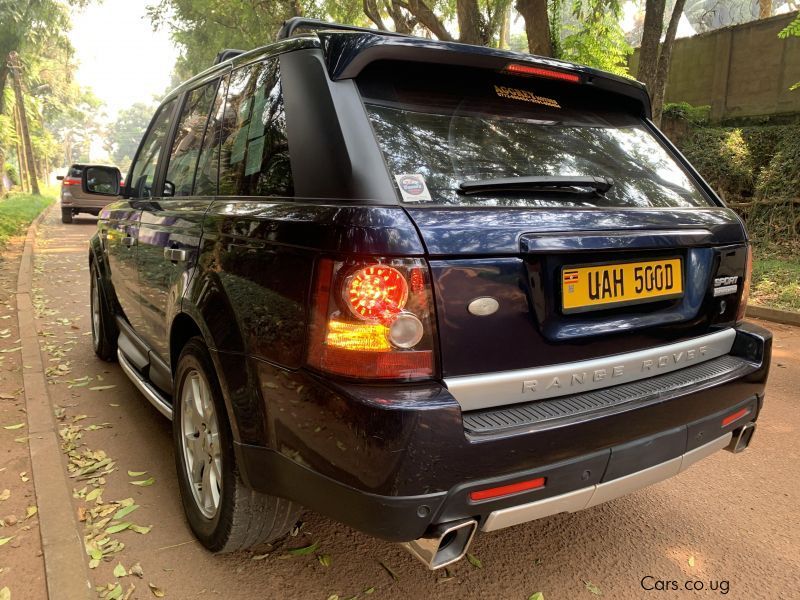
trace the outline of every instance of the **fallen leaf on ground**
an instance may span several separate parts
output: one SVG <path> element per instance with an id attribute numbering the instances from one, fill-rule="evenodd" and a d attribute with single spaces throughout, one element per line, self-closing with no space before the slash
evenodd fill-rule
<path id="1" fill-rule="evenodd" d="M 127 529 L 131 526 L 131 522 L 124 522 L 118 524 L 112 525 L 105 530 L 105 533 L 111 534 L 118 533 Z"/>
<path id="2" fill-rule="evenodd" d="M 166 595 L 164 591 L 160 588 L 152 583 L 148 583 L 149 587 L 154 596 L 160 598 L 164 597 Z"/>
<path id="3" fill-rule="evenodd" d="M 12 400 L 16 399 L 15 395 L 11 394 L 4 393 L 0 393 L 0 399 L 8 400 Z"/>
<path id="4" fill-rule="evenodd" d="M 128 572 L 122 564 L 123 563 L 118 563 L 113 570 L 113 575 L 116 577 L 122 577 L 127 576 Z"/>
<path id="5" fill-rule="evenodd" d="M 118 520 L 129 514 L 135 510 L 139 508 L 139 505 L 132 504 L 121 508 L 116 512 L 112 518 L 115 520 Z"/>
<path id="6" fill-rule="evenodd" d="M 544 600 L 544 596 L 542 592 L 537 592 L 529 596 L 528 600 Z"/>
<path id="7" fill-rule="evenodd" d="M 13 539 L 14 536 L 9 536 L 11 537 L 4 537 L 0 538 L 0 546 L 2 546 L 4 545 Z"/>
<path id="8" fill-rule="evenodd" d="M 151 477 L 145 480 L 134 481 L 130 481 L 131 484 L 143 487 L 153 485 L 155 482 L 155 478 Z"/>
<path id="9" fill-rule="evenodd" d="M 4 426 L 4 429 L 9 430 L 16 430 L 22 428 L 26 424 L 22 423 L 12 425 Z"/>
<path id="10" fill-rule="evenodd" d="M 481 561 L 474 555 L 468 552 L 467 557 L 467 558 L 470 564 L 471 564 L 477 568 L 482 568 L 483 566 Z"/>
<path id="11" fill-rule="evenodd" d="M 131 470 L 127 471 L 129 477 L 138 477 L 143 475 L 147 473 L 147 471 L 129 471 Z"/>
<path id="12" fill-rule="evenodd" d="M 29 480 L 28 475 L 27 477 L 27 472 L 22 472 L 19 474 L 22 482 L 28 482 Z"/>
<path id="13" fill-rule="evenodd" d="M 85 500 L 87 502 L 91 502 L 96 500 L 103 492 L 103 488 L 96 488 L 90 492 L 86 495 Z"/>
<path id="14" fill-rule="evenodd" d="M 115 385 L 105 385 L 103 386 L 94 386 L 89 388 L 89 390 L 94 391 L 102 391 L 114 388 L 117 386 Z"/>
<path id="15" fill-rule="evenodd" d="M 11 493 L 9 489 L 4 489 L 0 494 L 0 501 L 4 501 L 8 499 L 10 497 Z"/>
<path id="16" fill-rule="evenodd" d="M 118 600 L 122 597 L 123 591 L 121 584 L 117 584 L 112 589 L 105 597 L 106 600 Z"/>
<path id="17" fill-rule="evenodd" d="M 395 581 L 399 579 L 397 575 L 388 565 L 381 561 L 378 561 L 379 565 L 385 569 L 386 571 L 391 577 Z"/>
<path id="18" fill-rule="evenodd" d="M 38 513 L 38 508 L 35 506 L 28 506 L 26 510 L 26 515 L 25 519 L 28 519 L 34 516 Z"/>
<path id="19" fill-rule="evenodd" d="M 131 524 L 129 528 L 131 530 L 139 534 L 146 534 L 150 532 L 152 528 L 152 526 L 142 526 L 135 524 Z"/>
<path id="20" fill-rule="evenodd" d="M 310 554 L 314 552 L 318 547 L 318 542 L 313 543 L 313 544 L 303 547 L 291 549 L 287 550 L 287 554 L 297 556 L 301 556 Z"/>
<path id="21" fill-rule="evenodd" d="M 9 588 L 7 587 L 3 587 L 0 591 L 0 600 L 11 600 L 11 593 Z"/>
<path id="22" fill-rule="evenodd" d="M 689 556 L 688 560 L 688 564 L 690 567 L 694 567 L 695 565 L 695 557 L 693 556 Z"/>
<path id="23" fill-rule="evenodd" d="M 257 554 L 252 556 L 250 560 L 261 560 L 266 559 L 269 555 L 269 553 L 266 553 L 262 554 Z"/>
<path id="24" fill-rule="evenodd" d="M 322 566 L 327 567 L 331 566 L 331 557 L 328 555 L 324 554 L 322 555 L 318 555 L 318 560 Z"/>
<path id="25" fill-rule="evenodd" d="M 584 580 L 585 585 L 587 590 L 593 594 L 596 595 L 602 595 L 602 591 L 594 584 L 588 581 Z"/>

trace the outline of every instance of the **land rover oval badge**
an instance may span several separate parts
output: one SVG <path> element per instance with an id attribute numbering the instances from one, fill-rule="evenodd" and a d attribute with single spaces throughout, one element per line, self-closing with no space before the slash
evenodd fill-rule
<path id="1" fill-rule="evenodd" d="M 479 297 L 474 299 L 469 303 L 467 308 L 470 313 L 476 316 L 487 316 L 495 313 L 499 308 L 499 302 L 495 299 L 491 297 Z"/>

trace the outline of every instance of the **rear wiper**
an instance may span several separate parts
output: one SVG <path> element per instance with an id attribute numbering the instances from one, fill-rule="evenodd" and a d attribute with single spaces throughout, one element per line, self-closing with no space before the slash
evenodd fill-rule
<path id="1" fill-rule="evenodd" d="M 541 191 L 552 192 L 575 192 L 577 188 L 587 188 L 599 194 L 605 194 L 613 185 L 613 180 L 607 177 L 597 176 L 521 176 L 517 177 L 461 181 L 458 187 L 460 193 L 468 195 L 497 192 Z"/>

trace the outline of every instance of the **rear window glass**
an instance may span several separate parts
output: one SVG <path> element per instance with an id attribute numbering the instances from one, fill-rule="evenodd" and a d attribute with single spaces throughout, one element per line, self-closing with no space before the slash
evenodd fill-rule
<path id="1" fill-rule="evenodd" d="M 383 62 L 371 65 L 359 78 L 358 85 L 379 144 L 403 202 L 437 205 L 624 207 L 697 207 L 711 204 L 672 155 L 633 112 L 625 100 L 586 86 L 480 70 Z M 522 191 L 486 190 L 471 196 L 459 192 L 460 182 L 526 176 L 590 176 L 612 178 L 613 186 L 604 195 L 587 188 L 568 188 L 557 191 L 536 189 Z"/>
<path id="2" fill-rule="evenodd" d="M 82 174 L 83 168 L 82 166 L 74 165 L 73 165 L 69 168 L 68 177 L 75 178 L 80 178 Z"/>

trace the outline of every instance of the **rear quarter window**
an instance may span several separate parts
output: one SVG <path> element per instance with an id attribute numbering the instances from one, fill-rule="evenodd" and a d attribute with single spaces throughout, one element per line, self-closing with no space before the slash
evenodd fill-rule
<path id="1" fill-rule="evenodd" d="M 285 110 L 280 78 L 278 58 L 269 59 L 234 70 L 230 78 L 221 133 L 222 146 L 220 160 L 219 195 L 258 196 L 293 196 L 293 184 L 286 128 Z"/>
<path id="2" fill-rule="evenodd" d="M 713 205 L 678 161 L 622 99 L 581 85 L 482 70 L 397 63 L 374 63 L 359 76 L 358 85 L 375 134 L 402 201 L 414 203 L 414 195 L 399 189 L 412 182 L 408 189 L 416 194 L 421 182 L 429 192 L 420 194 L 419 205 L 448 205 L 618 207 L 705 207 Z M 578 189 L 563 191 L 483 192 L 476 196 L 459 193 L 459 184 L 464 181 L 525 176 L 599 176 L 613 179 L 614 185 L 605 195 Z"/>

